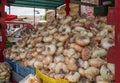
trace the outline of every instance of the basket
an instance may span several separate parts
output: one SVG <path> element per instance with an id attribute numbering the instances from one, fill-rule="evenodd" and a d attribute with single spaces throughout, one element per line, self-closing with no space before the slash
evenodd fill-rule
<path id="1" fill-rule="evenodd" d="M 51 78 L 44 74 L 38 69 L 36 69 L 36 76 L 40 78 L 43 82 L 41 83 L 69 83 L 69 81 L 62 79 L 61 80 L 57 80 L 53 78 Z"/>

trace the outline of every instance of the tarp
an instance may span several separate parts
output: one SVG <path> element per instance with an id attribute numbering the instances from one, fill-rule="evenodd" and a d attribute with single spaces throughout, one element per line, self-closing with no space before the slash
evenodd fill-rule
<path id="1" fill-rule="evenodd" d="M 15 15 L 8 15 L 5 17 L 5 21 L 9 21 L 12 20 L 17 19 L 17 16 Z"/>

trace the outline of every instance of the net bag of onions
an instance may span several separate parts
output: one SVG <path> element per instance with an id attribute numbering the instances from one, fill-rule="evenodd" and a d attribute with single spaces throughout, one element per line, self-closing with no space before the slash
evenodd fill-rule
<path id="1" fill-rule="evenodd" d="M 3 62 L 4 63 L 0 63 L 0 83 L 6 83 L 10 82 L 11 73 L 11 69 L 12 69 L 7 63 Z"/>

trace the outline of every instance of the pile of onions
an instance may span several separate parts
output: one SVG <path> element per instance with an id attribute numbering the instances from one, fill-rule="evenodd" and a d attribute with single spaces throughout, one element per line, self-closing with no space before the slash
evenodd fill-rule
<path id="1" fill-rule="evenodd" d="M 114 35 L 115 31 L 114 30 L 114 26 L 108 25 L 107 25 L 105 20 L 102 17 L 100 18 L 82 17 L 74 16 L 70 16 L 59 19 L 53 20 L 52 22 L 48 22 L 45 26 L 40 26 L 36 32 L 32 33 L 16 43 L 12 48 L 9 48 L 5 50 L 5 55 L 6 57 L 15 61 L 18 61 L 25 66 L 31 66 L 37 68 L 39 68 L 42 72 L 50 77 L 57 79 L 65 79 L 71 82 L 78 83 L 110 83 L 114 82 L 114 73 L 115 75 L 114 69 L 114 65 L 109 63 L 107 63 L 107 52 L 110 47 L 114 46 Z"/>
<path id="2" fill-rule="evenodd" d="M 10 82 L 11 72 L 11 67 L 6 63 L 0 63 L 0 83 L 6 83 Z"/>

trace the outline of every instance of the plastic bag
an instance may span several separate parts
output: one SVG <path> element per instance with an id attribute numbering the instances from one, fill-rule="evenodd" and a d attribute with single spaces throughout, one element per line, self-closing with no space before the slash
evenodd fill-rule
<path id="1" fill-rule="evenodd" d="M 39 79 L 35 76 L 31 74 L 29 74 L 29 75 L 24 78 L 24 79 L 19 82 L 20 83 L 41 83 L 40 79 Z"/>

